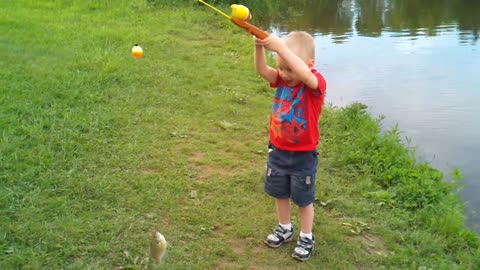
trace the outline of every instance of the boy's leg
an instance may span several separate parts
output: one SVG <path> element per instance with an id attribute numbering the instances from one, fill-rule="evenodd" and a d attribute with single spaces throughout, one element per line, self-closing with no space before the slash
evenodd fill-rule
<path id="1" fill-rule="evenodd" d="M 313 223 L 314 217 L 314 208 L 313 203 L 305 207 L 299 207 L 300 220 L 301 226 L 301 232 L 305 233 L 306 234 L 311 234 L 312 232 Z"/>
<path id="2" fill-rule="evenodd" d="M 275 227 L 274 232 L 267 236 L 267 237 L 264 241 L 265 244 L 271 247 L 275 248 L 281 246 L 283 243 L 293 241 L 293 234 L 294 230 L 293 226 L 290 222 L 290 216 L 291 206 L 289 198 L 283 199 L 276 198 L 275 200 L 278 220 L 279 224 Z M 288 228 L 283 225 L 289 225 Z"/>
<path id="3" fill-rule="evenodd" d="M 267 245 L 274 248 L 282 245 L 283 243 L 292 241 L 293 239 L 294 228 L 290 221 L 291 215 L 290 192 L 291 194 L 291 176 L 287 173 L 288 161 L 290 157 L 290 153 L 276 149 L 276 148 L 271 145 L 269 147 L 269 156 L 267 164 L 266 176 L 264 189 L 266 193 L 275 198 L 276 211 L 278 222 L 272 233 L 268 235 L 264 242 Z"/>
<path id="4" fill-rule="evenodd" d="M 281 199 L 276 198 L 275 201 L 276 204 L 277 216 L 279 224 L 290 224 L 291 207 L 290 200 L 289 198 Z"/>
<path id="5" fill-rule="evenodd" d="M 300 234 L 298 238 L 297 245 L 292 256 L 294 258 L 301 261 L 305 261 L 309 259 L 313 251 L 314 245 L 314 238 L 312 232 L 313 223 L 314 211 L 313 203 L 312 203 L 304 207 L 299 207 L 300 216 L 301 230 Z"/>
<path id="6" fill-rule="evenodd" d="M 312 233 L 314 217 L 314 206 L 313 204 L 315 196 L 315 178 L 311 176 L 305 177 L 295 177 L 292 194 L 292 199 L 299 207 L 301 231 L 297 241 L 297 245 L 294 250 L 292 257 L 301 261 L 306 261 L 311 257 L 314 247 L 314 238 Z"/>

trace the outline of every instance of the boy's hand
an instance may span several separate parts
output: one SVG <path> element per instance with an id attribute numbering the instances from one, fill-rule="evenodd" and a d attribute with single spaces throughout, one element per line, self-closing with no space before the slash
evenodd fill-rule
<path id="1" fill-rule="evenodd" d="M 254 54 L 255 64 L 255 68 L 258 74 L 260 75 L 270 83 L 274 83 L 277 78 L 277 71 L 273 68 L 268 65 L 267 64 L 265 52 L 265 46 L 269 46 L 272 42 L 273 35 L 262 40 L 254 36 L 253 35 L 253 39 L 255 44 Z"/>
<path id="2" fill-rule="evenodd" d="M 255 46 L 262 46 L 269 50 L 274 52 L 278 52 L 284 44 L 283 43 L 278 37 L 273 35 L 269 35 L 267 38 L 263 39 L 256 38 L 254 35 Z"/>

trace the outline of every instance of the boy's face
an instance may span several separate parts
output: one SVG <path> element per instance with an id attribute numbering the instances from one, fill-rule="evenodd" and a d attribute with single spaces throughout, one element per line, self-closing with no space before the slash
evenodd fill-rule
<path id="1" fill-rule="evenodd" d="M 282 58 L 277 55 L 276 59 L 277 67 L 278 71 L 279 69 L 279 74 L 282 79 L 288 86 L 293 87 L 294 87 L 301 83 L 301 81 L 297 76 Z M 306 63 L 310 69 L 312 69 L 314 65 L 314 61 L 312 58 L 312 60 L 307 63 Z"/>
<path id="2" fill-rule="evenodd" d="M 299 84 L 300 82 L 292 71 L 291 69 L 282 58 L 277 56 L 277 61 L 276 59 L 277 65 L 277 69 L 279 70 L 279 74 L 282 79 L 288 86 L 293 87 Z"/>

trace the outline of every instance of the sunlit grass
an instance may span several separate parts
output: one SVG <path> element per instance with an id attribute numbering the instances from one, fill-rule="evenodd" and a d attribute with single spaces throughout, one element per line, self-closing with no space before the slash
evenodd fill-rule
<path id="1" fill-rule="evenodd" d="M 316 254 L 308 263 L 300 264 L 290 258 L 292 245 L 276 250 L 265 248 L 260 240 L 274 227 L 275 217 L 272 200 L 263 193 L 263 172 L 266 159 L 267 129 L 272 91 L 253 71 L 251 38 L 222 18 L 195 4 L 172 8 L 141 1 L 16 1 L 1 7 L 0 28 L 0 84 L 0 269 L 108 269 L 115 266 L 137 269 L 153 268 L 148 259 L 148 234 L 155 227 L 165 235 L 170 245 L 164 265 L 166 269 L 261 269 L 290 268 L 359 269 L 392 268 L 475 269 L 479 264 L 478 238 L 465 228 L 461 208 L 452 187 L 442 182 L 439 172 L 424 165 L 417 166 L 412 156 L 399 144 L 395 129 L 380 136 L 377 121 L 368 116 L 362 106 L 357 104 L 345 109 L 325 108 L 322 120 L 321 159 L 318 176 L 315 229 L 317 239 Z M 136 42 L 144 48 L 144 56 L 137 60 L 129 52 Z M 293 221 L 298 225 L 298 216 L 294 214 Z"/>

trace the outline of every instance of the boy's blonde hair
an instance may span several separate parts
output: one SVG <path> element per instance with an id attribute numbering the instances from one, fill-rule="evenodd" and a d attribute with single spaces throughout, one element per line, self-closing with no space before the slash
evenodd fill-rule
<path id="1" fill-rule="evenodd" d="M 294 53 L 299 57 L 306 63 L 315 58 L 315 45 L 313 36 L 308 33 L 304 31 L 292 31 L 285 37 L 284 41 L 287 47 Z"/>

